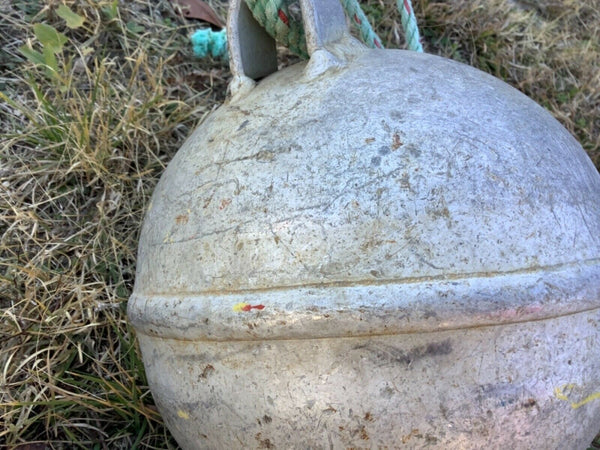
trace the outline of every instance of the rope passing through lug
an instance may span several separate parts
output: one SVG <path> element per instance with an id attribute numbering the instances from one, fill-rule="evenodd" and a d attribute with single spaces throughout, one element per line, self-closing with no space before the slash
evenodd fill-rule
<path id="1" fill-rule="evenodd" d="M 268 34 L 272 37 L 279 43 L 287 47 L 294 53 L 304 58 L 308 58 L 308 53 L 306 45 L 305 34 L 298 5 L 298 15 L 292 14 L 290 7 L 295 5 L 293 0 L 246 0 L 246 4 L 259 24 L 264 27 Z"/>
<path id="2" fill-rule="evenodd" d="M 295 0 L 245 0 L 255 19 L 277 42 L 287 47 L 294 53 L 304 58 L 308 57 L 304 30 L 299 10 L 299 6 Z M 196 31 L 191 38 L 195 55 L 199 57 L 205 57 L 209 55 L 215 58 L 220 57 L 227 58 L 227 37 L 224 29 L 216 32 L 208 29 Z M 347 15 L 358 29 L 361 38 L 366 45 L 372 48 L 383 48 L 383 44 L 373 29 L 357 0 L 340 0 Z M 408 49 L 419 52 L 423 52 L 416 19 L 410 0 L 397 0 L 397 6 L 400 12 L 402 26 L 406 39 Z"/>

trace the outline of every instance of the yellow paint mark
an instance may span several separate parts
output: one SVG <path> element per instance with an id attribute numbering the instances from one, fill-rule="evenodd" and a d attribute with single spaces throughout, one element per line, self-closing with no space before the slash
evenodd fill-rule
<path id="1" fill-rule="evenodd" d="M 189 418 L 189 414 L 186 412 L 182 410 L 178 410 L 177 413 L 177 415 L 181 418 L 185 420 L 188 420 Z"/>
<path id="2" fill-rule="evenodd" d="M 600 392 L 598 392 L 591 394 L 582 400 L 578 402 L 572 402 L 564 392 L 566 390 L 571 390 L 578 387 L 576 384 L 570 383 L 555 388 L 554 393 L 555 397 L 561 400 L 569 402 L 573 409 L 577 409 L 586 404 L 592 401 L 600 398 Z"/>
<path id="3" fill-rule="evenodd" d="M 571 406 L 575 409 L 579 408 L 579 407 L 584 405 L 587 403 L 597 399 L 600 399 L 600 392 L 597 392 L 590 395 L 580 402 L 577 403 Z"/>
<path id="4" fill-rule="evenodd" d="M 243 312 L 248 308 L 249 304 L 244 302 L 240 302 L 242 303 L 238 303 L 233 306 L 233 311 L 236 312 Z"/>

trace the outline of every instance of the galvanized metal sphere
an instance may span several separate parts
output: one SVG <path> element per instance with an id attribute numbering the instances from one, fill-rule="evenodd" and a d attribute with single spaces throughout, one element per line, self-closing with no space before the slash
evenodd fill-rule
<path id="1" fill-rule="evenodd" d="M 141 238 L 138 286 L 144 292 L 194 293 L 357 283 L 377 284 L 436 279 L 463 278 L 565 268 L 600 257 L 599 174 L 574 138 L 540 106 L 499 80 L 467 66 L 433 56 L 400 51 L 370 51 L 347 68 L 313 80 L 302 81 L 303 64 L 280 71 L 262 82 L 243 100 L 225 105 L 206 119 L 171 162 L 156 190 Z"/>
<path id="2" fill-rule="evenodd" d="M 158 184 L 141 233 L 136 283 L 128 314 L 137 331 L 153 396 L 172 433 L 183 448 L 512 448 L 585 448 L 600 427 L 600 238 L 600 177 L 580 146 L 546 111 L 505 83 L 462 64 L 432 56 L 399 51 L 367 51 L 349 37 L 340 4 L 330 0 L 301 0 L 311 61 L 272 74 L 257 84 L 253 81 L 276 70 L 275 47 L 240 0 L 232 0 L 228 26 L 233 99 L 210 115 L 181 148 Z"/>
<path id="3" fill-rule="evenodd" d="M 599 315 L 600 297 L 600 176 L 575 139 L 541 107 L 505 83 L 465 65 L 433 56 L 400 51 L 366 51 L 345 67 L 307 78 L 304 63 L 270 75 L 242 98 L 220 107 L 196 130 L 170 164 L 155 191 L 141 236 L 136 284 L 128 312 L 137 329 L 150 382 L 159 408 L 180 444 L 188 449 L 265 446 L 302 448 L 397 445 L 443 448 L 532 448 L 542 441 L 551 448 L 584 448 L 600 427 L 600 402 L 593 397 L 600 387 Z"/>

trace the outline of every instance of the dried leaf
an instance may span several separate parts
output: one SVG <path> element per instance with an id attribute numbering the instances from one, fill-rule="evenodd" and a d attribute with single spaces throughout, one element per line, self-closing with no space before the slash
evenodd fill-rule
<path id="1" fill-rule="evenodd" d="M 173 4 L 179 9 L 184 17 L 189 18 L 202 20 L 221 28 L 224 27 L 224 22 L 210 6 L 205 2 L 201 0 L 172 0 Z"/>

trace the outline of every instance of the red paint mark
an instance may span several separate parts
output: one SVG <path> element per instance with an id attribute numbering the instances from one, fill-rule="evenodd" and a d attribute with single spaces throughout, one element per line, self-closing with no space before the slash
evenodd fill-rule
<path id="1" fill-rule="evenodd" d="M 360 19 L 357 15 L 356 13 L 354 16 L 354 20 L 358 25 L 362 25 L 360 24 L 362 23 Z"/>
<path id="2" fill-rule="evenodd" d="M 382 48 L 382 46 L 378 39 L 374 39 L 374 41 L 373 41 L 375 46 L 380 49 Z"/>
<path id="3" fill-rule="evenodd" d="M 411 10 L 408 0 L 404 0 L 404 7 L 408 14 L 412 13 L 411 12 Z"/>
<path id="4" fill-rule="evenodd" d="M 289 20 L 285 13 L 284 13 L 282 9 L 279 9 L 278 11 L 278 15 L 281 21 L 285 23 L 285 25 L 289 26 Z"/>
<path id="5" fill-rule="evenodd" d="M 256 309 L 261 310 L 265 308 L 265 306 L 261 304 L 257 305 L 252 305 L 248 304 L 242 307 L 242 311 L 249 311 L 253 309 Z"/>

